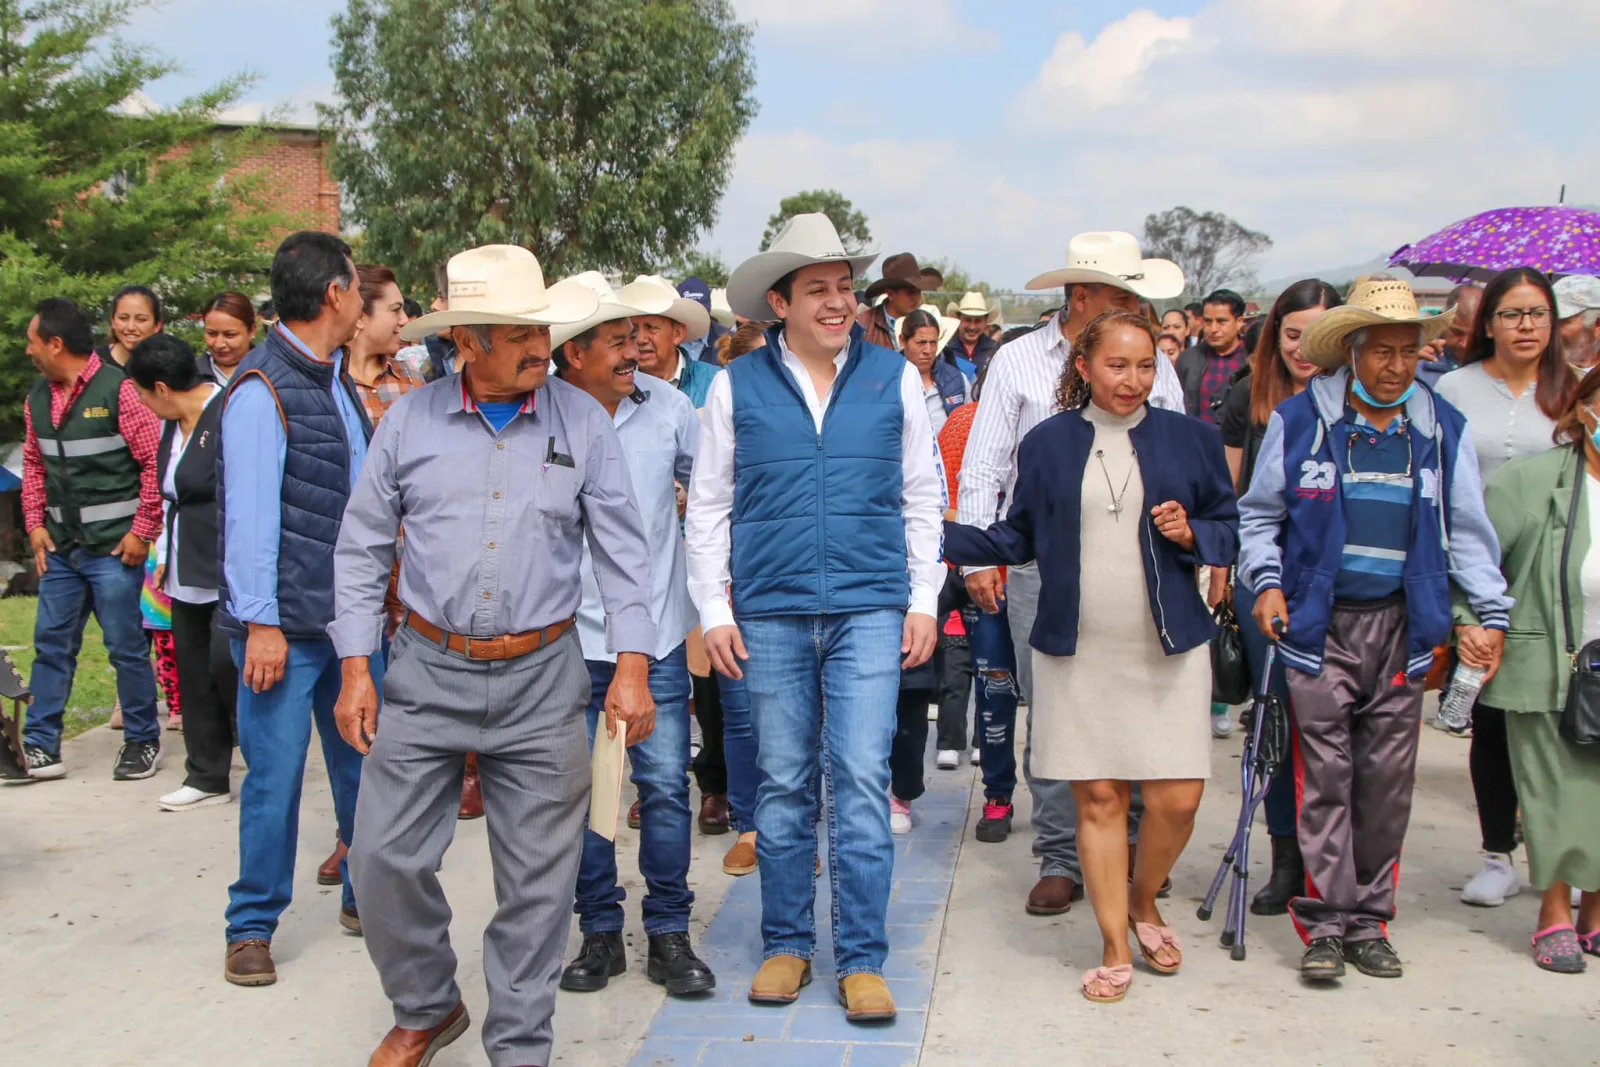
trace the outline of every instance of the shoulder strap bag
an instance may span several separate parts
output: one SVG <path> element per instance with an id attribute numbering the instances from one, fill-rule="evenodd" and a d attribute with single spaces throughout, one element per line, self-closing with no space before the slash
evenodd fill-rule
<path id="1" fill-rule="evenodd" d="M 1566 650 L 1572 671 L 1558 729 L 1561 736 L 1573 745 L 1588 746 L 1600 744 L 1600 670 L 1596 666 L 1600 659 L 1600 641 L 1592 641 L 1577 650 L 1573 634 L 1567 584 L 1572 541 L 1586 478 L 1584 445 L 1580 442 L 1576 449 L 1573 489 L 1561 554 L 1558 581 Z"/>

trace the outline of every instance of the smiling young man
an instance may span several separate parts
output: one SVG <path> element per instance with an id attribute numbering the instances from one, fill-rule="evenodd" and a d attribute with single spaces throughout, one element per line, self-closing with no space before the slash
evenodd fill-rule
<path id="1" fill-rule="evenodd" d="M 944 349 L 944 354 L 959 365 L 963 360 L 968 366 L 961 368 L 965 374 L 969 368 L 973 377 L 982 372 L 998 347 L 998 342 L 988 334 L 989 327 L 995 320 L 985 296 L 979 292 L 965 293 L 957 307 L 959 326 Z"/>
<path id="2" fill-rule="evenodd" d="M 700 423 L 689 397 L 662 380 L 639 372 L 635 341 L 637 318 L 659 318 L 678 297 L 672 290 L 640 280 L 615 293 L 597 271 L 573 279 L 597 293 L 600 308 L 584 321 L 551 329 L 559 378 L 587 393 L 607 412 L 621 442 L 650 547 L 651 615 L 658 633 L 648 669 L 648 683 L 656 708 L 656 726 L 650 736 L 630 749 L 630 764 L 640 808 L 639 869 L 647 888 L 642 907 L 648 944 L 647 976 L 675 997 L 706 992 L 716 987 L 713 972 L 693 951 L 687 930 L 694 896 L 688 885 L 692 817 L 688 782 L 690 681 L 685 641 L 696 620 L 688 592 L 675 486 L 690 481 Z M 627 970 L 623 936 L 625 893 L 619 884 L 615 843 L 589 829 L 585 832 L 575 901 L 583 940 L 578 956 L 562 971 L 561 988 L 577 992 L 596 992 Z M 586 711 L 590 744 L 603 717 L 603 696 L 616 671 L 616 656 L 608 650 L 603 597 L 591 553 L 585 552 L 582 566 L 583 600 L 578 611 L 578 632 L 593 692 Z"/>
<path id="3" fill-rule="evenodd" d="M 1219 289 L 1208 295 L 1202 302 L 1202 340 L 1184 351 L 1177 360 L 1176 370 L 1183 384 L 1185 407 L 1188 414 L 1214 424 L 1217 420 L 1216 404 L 1225 392 L 1233 377 L 1248 356 L 1242 337 L 1246 307 L 1244 299 L 1231 290 Z"/>
<path id="4" fill-rule="evenodd" d="M 755 813 L 763 909 L 763 965 L 749 989 L 753 1003 L 791 1003 L 809 980 L 815 945 L 814 908 L 818 764 L 826 804 L 839 996 L 851 1021 L 892 1019 L 896 1006 L 881 975 L 888 950 L 886 922 L 894 857 L 887 792 L 901 668 L 926 662 L 936 641 L 935 610 L 943 573 L 939 550 L 944 490 L 918 372 L 898 354 L 865 342 L 854 324 L 853 280 L 876 254 L 847 255 L 826 215 L 806 214 L 792 218 L 766 251 L 742 263 L 729 280 L 728 300 L 735 313 L 750 319 L 779 319 L 764 347 L 742 356 L 712 382 L 687 515 L 690 590 L 701 616 L 707 653 L 715 670 L 748 684 L 761 778 Z"/>

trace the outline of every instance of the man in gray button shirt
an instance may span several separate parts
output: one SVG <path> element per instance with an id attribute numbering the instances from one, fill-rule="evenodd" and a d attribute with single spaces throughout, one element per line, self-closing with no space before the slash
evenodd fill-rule
<path id="1" fill-rule="evenodd" d="M 378 428 L 344 518 L 335 558 L 335 618 L 328 631 L 342 662 L 342 690 L 335 713 L 342 736 L 367 756 L 349 870 L 361 896 L 366 943 L 397 1021 L 370 1061 L 388 1067 L 421 1064 L 468 1027 L 448 935 L 450 910 L 435 873 L 453 835 L 466 752 L 477 751 L 499 907 L 485 935 L 483 967 L 490 998 L 482 1039 L 493 1067 L 551 1063 L 551 1020 L 579 862 L 590 780 L 584 714 L 591 685 L 572 621 L 581 600 L 582 539 L 588 540 L 605 611 L 605 634 L 618 663 L 604 703 L 608 731 L 625 722 L 630 743 L 647 739 L 655 723 L 647 667 L 657 639 L 651 612 L 651 557 L 620 441 L 604 410 L 580 390 L 548 377 L 551 325 L 577 321 L 596 310 L 596 295 L 579 285 L 545 286 L 533 254 L 512 246 L 489 246 L 460 254 L 449 262 L 450 309 L 415 321 L 405 332 L 416 337 L 449 326 L 463 369 L 397 401 Z M 367 660 L 380 649 L 384 593 L 401 524 L 407 540 L 398 593 L 408 615 L 390 651 L 381 720 Z"/>

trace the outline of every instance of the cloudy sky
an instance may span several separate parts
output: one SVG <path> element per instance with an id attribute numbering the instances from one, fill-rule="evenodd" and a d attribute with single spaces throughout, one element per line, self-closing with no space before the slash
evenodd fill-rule
<path id="1" fill-rule="evenodd" d="M 1167 0 L 1140 7 L 1095 0 L 733 0 L 741 17 L 756 22 L 759 115 L 742 143 L 719 222 L 701 243 L 733 263 L 751 252 L 779 198 L 804 187 L 835 186 L 865 211 L 884 250 L 949 257 L 993 284 L 1015 286 L 1061 260 L 1070 234 L 1087 229 L 1141 229 L 1145 214 L 1181 204 L 1228 213 L 1277 242 L 1258 268 L 1265 278 L 1362 262 L 1467 215 L 1496 206 L 1554 203 L 1564 182 L 1569 202 L 1600 204 L 1600 108 L 1595 107 L 1600 3 L 1586 0 Z M 304 109 L 330 93 L 328 0 L 173 0 L 138 16 L 131 35 L 181 60 L 186 70 L 151 90 L 162 104 L 246 66 L 260 74 L 250 104 Z"/>

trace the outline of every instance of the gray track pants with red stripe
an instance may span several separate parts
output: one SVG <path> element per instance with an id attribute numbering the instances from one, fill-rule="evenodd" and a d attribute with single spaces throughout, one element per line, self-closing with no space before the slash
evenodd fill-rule
<path id="1" fill-rule="evenodd" d="M 1404 601 L 1397 598 L 1366 604 L 1335 604 L 1327 636 L 1322 674 L 1314 677 L 1289 668 L 1287 678 L 1297 730 L 1295 753 L 1299 840 L 1305 864 L 1307 892 L 1289 905 L 1297 928 L 1306 940 L 1333 935 L 1357 942 L 1386 936 L 1385 923 L 1394 917 L 1398 864 L 1411 812 L 1423 690 L 1422 680 L 1405 678 L 1408 624 Z"/>

